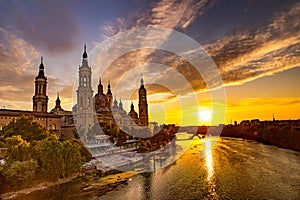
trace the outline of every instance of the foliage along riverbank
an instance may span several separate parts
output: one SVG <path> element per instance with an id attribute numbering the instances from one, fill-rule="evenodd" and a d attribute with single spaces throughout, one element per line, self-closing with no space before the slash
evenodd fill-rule
<path id="1" fill-rule="evenodd" d="M 279 147 L 286 148 L 298 151 L 300 151 L 300 132 L 298 129 L 290 127 L 270 126 L 265 127 L 253 126 L 240 126 L 242 125 L 235 126 L 231 125 L 228 125 L 224 126 L 222 131 L 221 136 L 231 137 L 235 137 L 240 138 L 253 140 L 267 144 L 275 145 Z"/>
<path id="2" fill-rule="evenodd" d="M 5 200 L 18 199 L 34 199 L 49 198 L 51 199 L 52 195 L 57 196 L 57 189 L 68 188 L 66 191 L 60 194 L 62 199 L 87 199 L 90 197 L 98 196 L 102 196 L 111 191 L 115 189 L 119 186 L 123 184 L 127 184 L 130 177 L 131 177 L 137 174 L 133 172 L 120 172 L 112 170 L 104 174 L 99 173 L 99 171 L 91 171 L 84 173 L 79 173 L 67 178 L 60 179 L 56 181 L 52 182 L 44 182 L 32 187 L 13 192 L 6 193 L 1 195 L 1 199 Z"/>
<path id="3" fill-rule="evenodd" d="M 0 158 L 3 162 L 0 166 L 0 193 L 12 192 L 35 186 L 44 182 L 54 182 L 60 179 L 70 177 L 80 171 L 83 164 L 91 159 L 92 156 L 79 139 L 66 140 L 51 133 L 30 118 L 26 117 L 22 117 L 12 121 L 0 131 Z"/>
<path id="4" fill-rule="evenodd" d="M 79 196 L 92 195 L 100 195 L 112 190 L 119 185 L 127 182 L 129 177 L 136 174 L 128 171 L 123 173 L 113 170 L 103 173 L 96 170 L 86 171 L 82 169 L 82 165 L 92 158 L 92 156 L 79 139 L 67 140 L 63 138 L 51 133 L 32 120 L 32 118 L 22 117 L 4 127 L 0 132 L 0 160 L 4 161 L 0 166 L 0 199 L 28 199 L 27 197 L 31 195 L 38 195 L 41 193 L 53 190 L 55 188 L 70 184 L 77 184 L 80 190 Z M 93 193 L 97 190 L 97 194 Z"/>

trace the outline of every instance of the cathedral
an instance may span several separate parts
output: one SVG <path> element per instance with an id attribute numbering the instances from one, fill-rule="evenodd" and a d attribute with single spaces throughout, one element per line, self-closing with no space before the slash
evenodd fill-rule
<path id="1" fill-rule="evenodd" d="M 82 57 L 82 63 L 79 67 L 79 83 L 77 91 L 77 104 L 73 107 L 73 111 L 76 125 L 78 129 L 82 130 L 87 133 L 90 128 L 95 124 L 93 123 L 98 123 L 102 126 L 108 125 L 108 126 L 115 122 L 120 126 L 133 126 L 137 125 L 141 127 L 147 127 L 149 122 L 148 115 L 147 91 L 144 85 L 143 77 L 141 81 L 140 87 L 138 93 L 138 108 L 139 114 L 135 111 L 133 103 L 131 103 L 130 111 L 128 114 L 124 109 L 121 99 L 117 102 L 116 95 L 114 99 L 111 86 L 108 81 L 106 94 L 104 91 L 104 88 L 100 77 L 97 92 L 93 97 L 93 90 L 91 85 L 92 75 L 92 70 L 88 63 L 88 56 L 86 50 L 86 45 L 84 45 L 84 51 Z"/>
<path id="2" fill-rule="evenodd" d="M 79 68 L 79 82 L 77 90 L 77 104 L 72 108 L 72 112 L 64 110 L 61 106 L 61 101 L 58 93 L 55 106 L 49 113 L 48 111 L 47 78 L 45 75 L 45 68 L 42 56 L 37 75 L 34 82 L 34 94 L 32 98 L 32 111 L 5 109 L 0 109 L 0 130 L 12 120 L 19 118 L 21 116 L 31 116 L 37 122 L 52 132 L 54 132 L 58 135 L 70 135 L 66 137 L 72 139 L 74 128 L 85 133 L 86 140 L 88 131 L 97 123 L 103 126 L 109 127 L 113 124 L 117 124 L 121 128 L 133 128 L 143 128 L 148 127 L 148 114 L 147 93 L 142 76 L 138 95 L 138 114 L 135 110 L 133 103 L 131 103 L 129 114 L 124 110 L 122 101 L 119 98 L 119 103 L 113 96 L 112 89 L 110 83 L 108 81 L 106 94 L 104 90 L 100 77 L 96 95 L 93 96 L 92 82 L 92 69 L 88 62 L 88 56 L 86 50 L 86 45 L 84 45 L 84 51 L 82 57 L 82 62 Z"/>

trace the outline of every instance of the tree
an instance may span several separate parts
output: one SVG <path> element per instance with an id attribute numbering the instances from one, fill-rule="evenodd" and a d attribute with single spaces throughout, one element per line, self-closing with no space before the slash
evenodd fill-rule
<path id="1" fill-rule="evenodd" d="M 45 139 L 39 142 L 36 146 L 35 151 L 36 149 L 36 154 L 39 165 L 39 174 L 46 179 L 55 180 L 62 176 L 64 173 L 65 164 L 63 155 L 64 153 L 64 147 L 62 142 L 58 141 L 58 139 L 56 135 L 50 135 Z"/>
<path id="2" fill-rule="evenodd" d="M 15 161 L 24 161 L 30 158 L 31 157 L 31 153 L 30 142 L 28 142 L 22 139 L 23 138 L 19 135 L 15 136 L 14 136 L 6 138 L 6 142 L 5 144 L 6 148 L 4 151 L 4 157 L 5 161 L 9 164 L 13 163 Z"/>
<path id="3" fill-rule="evenodd" d="M 66 177 L 78 171 L 80 168 L 86 161 L 89 157 L 90 154 L 85 152 L 82 148 L 86 148 L 84 146 L 82 147 L 79 142 L 75 142 L 74 140 L 59 141 L 56 135 L 50 135 L 45 139 L 39 142 L 36 146 L 36 153 L 40 168 L 39 169 L 39 174 L 46 179 L 55 180 L 62 177 Z"/>
<path id="4" fill-rule="evenodd" d="M 85 158 L 84 160 L 81 154 L 80 150 L 81 148 L 79 144 L 71 141 L 65 141 L 63 142 L 64 148 L 64 152 L 63 156 L 64 160 L 64 173 L 62 174 L 64 178 L 65 177 L 68 176 L 78 171 L 84 162 Z"/>
<path id="5" fill-rule="evenodd" d="M 41 140 L 47 137 L 48 133 L 47 133 L 46 129 L 36 122 L 34 122 L 32 117 L 26 117 L 22 116 L 16 120 L 12 120 L 8 125 L 3 127 L 1 134 L 5 137 L 3 138 L 19 135 L 25 140 L 29 142 L 33 141 L 34 140 Z"/>
<path id="6" fill-rule="evenodd" d="M 3 170 L 3 173 L 5 176 L 6 181 L 14 185 L 17 185 L 18 183 L 19 187 L 21 183 L 26 184 L 31 180 L 31 178 L 38 166 L 38 164 L 36 160 L 30 159 L 31 160 L 21 161 L 16 161 L 14 162 L 10 165 L 5 165 L 6 170 Z"/>
<path id="7" fill-rule="evenodd" d="M 88 162 L 92 159 L 92 154 L 90 152 L 84 145 L 81 141 L 82 140 L 76 139 L 72 139 L 74 140 L 70 140 L 74 143 L 77 143 L 80 147 L 80 151 L 83 162 L 83 163 Z"/>

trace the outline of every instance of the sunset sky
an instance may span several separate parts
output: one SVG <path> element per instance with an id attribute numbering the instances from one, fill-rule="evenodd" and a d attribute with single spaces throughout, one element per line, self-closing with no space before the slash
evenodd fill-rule
<path id="1" fill-rule="evenodd" d="M 221 75 L 226 95 L 226 114 L 225 123 L 257 118 L 264 120 L 271 120 L 274 112 L 276 119 L 300 119 L 300 1 L 252 0 L 216 0 L 184 1 L 164 0 L 151 1 L 143 0 L 134 0 L 86 1 L 80 0 L 56 1 L 10 1 L 0 0 L 0 104 L 1 108 L 32 110 L 32 98 L 34 91 L 34 79 L 37 74 L 40 61 L 40 55 L 44 57 L 45 72 L 48 79 L 49 112 L 54 106 L 57 92 L 59 92 L 63 108 L 70 111 L 74 102 L 73 98 L 77 79 L 78 67 L 81 63 L 84 42 L 87 45 L 90 63 L 93 69 L 93 85 L 94 95 L 97 90 L 98 71 L 96 62 L 99 45 L 110 38 L 127 30 L 144 27 L 155 27 L 172 29 L 185 34 L 198 42 L 215 63 Z M 137 111 L 136 91 L 139 86 L 140 75 L 136 75 L 134 79 L 127 77 L 127 84 L 116 88 L 117 83 L 120 79 L 124 79 L 127 72 L 137 66 L 148 64 L 149 61 L 171 66 L 182 73 L 194 89 L 193 93 L 197 98 L 197 104 L 185 107 L 180 107 L 172 90 L 155 84 L 148 84 L 153 78 L 149 70 L 158 66 L 149 66 L 142 70 L 135 70 L 137 74 L 142 73 L 148 90 L 150 115 L 151 120 L 161 123 L 173 123 L 186 125 L 207 124 L 211 116 L 216 112 L 211 110 L 211 99 L 204 82 L 190 75 L 189 64 L 183 61 L 178 64 L 179 58 L 169 53 L 142 49 L 131 52 L 116 60 L 102 75 L 105 92 L 108 79 L 112 84 L 112 93 L 123 100 L 125 109 L 129 110 L 129 106 L 132 100 Z M 127 100 L 124 87 L 132 90 L 131 97 Z M 184 119 L 180 119 L 180 112 L 187 111 Z M 171 80 L 173 76 L 167 75 L 160 78 Z M 183 85 L 179 85 L 185 93 L 190 95 Z"/>

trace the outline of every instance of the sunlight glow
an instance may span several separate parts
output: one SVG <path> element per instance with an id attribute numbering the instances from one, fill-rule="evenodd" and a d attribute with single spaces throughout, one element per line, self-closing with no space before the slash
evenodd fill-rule
<path id="1" fill-rule="evenodd" d="M 200 120 L 206 122 L 211 121 L 212 117 L 212 111 L 210 110 L 205 110 L 198 112 L 198 115 L 200 119 Z"/>

